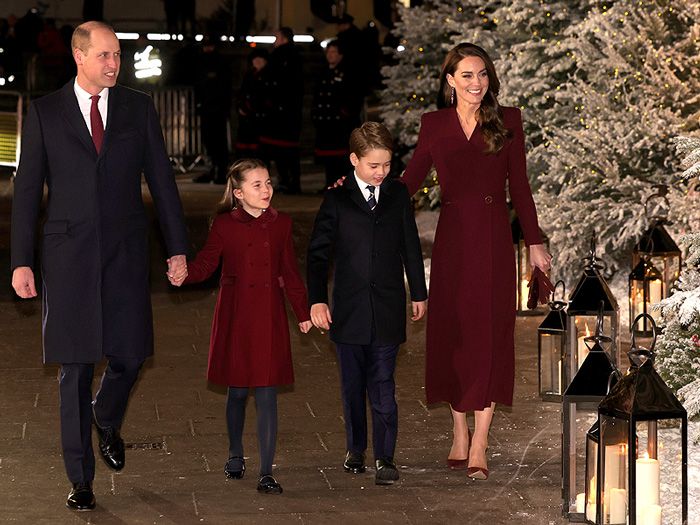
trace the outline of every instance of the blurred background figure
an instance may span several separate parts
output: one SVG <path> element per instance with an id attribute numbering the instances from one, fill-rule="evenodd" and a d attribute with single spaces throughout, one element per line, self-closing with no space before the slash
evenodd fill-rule
<path id="1" fill-rule="evenodd" d="M 231 69 L 221 55 L 215 37 L 206 37 L 196 63 L 194 87 L 195 91 L 195 98 L 199 115 L 202 141 L 212 165 L 210 172 L 196 177 L 193 182 L 225 184 L 229 157 L 228 138 L 228 120 L 230 115 L 231 97 Z"/>
<path id="2" fill-rule="evenodd" d="M 44 26 L 37 39 L 37 43 L 39 51 L 39 71 L 40 75 L 39 84 L 40 89 L 50 91 L 54 91 L 64 84 L 71 78 L 73 70 L 72 66 L 73 62 L 71 53 L 57 27 L 54 19 L 49 18 L 44 21 Z"/>
<path id="3" fill-rule="evenodd" d="M 263 87 L 263 72 L 268 62 L 268 54 L 266 50 L 259 48 L 253 48 L 247 58 L 247 67 L 243 77 L 237 100 L 238 124 L 235 148 L 235 158 L 254 157 L 260 157 L 260 145 L 259 141 L 260 129 L 260 123 L 264 120 Z"/>
<path id="4" fill-rule="evenodd" d="M 318 163 L 325 167 L 325 185 L 321 191 L 332 184 L 340 177 L 348 174 L 351 169 L 348 146 L 349 137 L 352 130 L 360 125 L 360 117 L 363 101 L 361 83 L 346 67 L 342 48 L 336 39 L 327 44 L 325 51 L 327 66 L 321 73 L 314 90 L 311 114 L 316 133 L 314 154 Z"/>
<path id="5" fill-rule="evenodd" d="M 293 41 L 294 33 L 290 27 L 282 27 L 275 31 L 275 42 L 263 75 L 265 116 L 262 125 L 260 140 L 265 158 L 270 164 L 274 163 L 278 174 L 278 191 L 289 194 L 297 194 L 301 193 L 300 180 L 300 139 L 302 120 L 303 88 L 303 76 L 301 56 Z"/>

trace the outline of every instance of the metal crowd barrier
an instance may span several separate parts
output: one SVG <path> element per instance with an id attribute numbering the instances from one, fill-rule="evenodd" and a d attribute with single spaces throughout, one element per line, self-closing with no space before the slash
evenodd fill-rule
<path id="1" fill-rule="evenodd" d="M 12 91 L 0 91 L 0 166 L 8 166 L 16 169 L 18 165 L 21 146 L 22 116 L 23 106 L 23 97 L 21 93 Z"/>
<path id="2" fill-rule="evenodd" d="M 155 106 L 158 113 L 165 140 L 166 150 L 175 168 L 184 173 L 191 170 L 205 160 L 203 147 L 201 142 L 200 119 L 196 112 L 194 92 L 192 88 L 182 87 L 180 88 L 161 88 L 151 91 Z"/>

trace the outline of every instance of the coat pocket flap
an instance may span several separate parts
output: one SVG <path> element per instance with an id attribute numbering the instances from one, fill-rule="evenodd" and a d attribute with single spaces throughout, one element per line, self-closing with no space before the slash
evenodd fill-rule
<path id="1" fill-rule="evenodd" d="M 52 221 L 48 221 L 44 224 L 43 228 L 43 232 L 45 235 L 52 234 L 64 234 L 68 232 L 68 221 L 62 220 L 54 220 Z"/>

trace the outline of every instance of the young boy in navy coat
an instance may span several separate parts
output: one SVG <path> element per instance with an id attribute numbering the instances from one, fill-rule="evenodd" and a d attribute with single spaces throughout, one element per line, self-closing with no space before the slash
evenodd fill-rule
<path id="1" fill-rule="evenodd" d="M 366 394 L 370 401 L 373 425 L 373 447 L 376 469 L 375 484 L 390 485 L 400 478 L 393 459 L 397 434 L 398 416 L 395 392 L 394 371 L 399 345 L 406 340 L 406 294 L 404 286 L 404 268 L 411 293 L 413 322 L 425 315 L 427 294 L 421 249 L 410 197 L 404 183 L 386 177 L 390 169 L 393 141 L 388 129 L 375 122 L 367 122 L 352 132 L 350 139 L 350 160 L 354 168 L 354 176 L 348 176 L 343 185 L 327 191 L 315 221 L 308 252 L 307 277 L 312 322 L 320 329 L 330 330 L 330 338 L 336 345 L 341 377 L 343 405 L 346 427 L 347 451 L 344 466 L 345 472 L 360 473 L 365 471 L 364 456 L 367 445 Z M 334 278 L 332 312 L 328 305 L 328 275 L 332 262 L 334 266 Z"/>

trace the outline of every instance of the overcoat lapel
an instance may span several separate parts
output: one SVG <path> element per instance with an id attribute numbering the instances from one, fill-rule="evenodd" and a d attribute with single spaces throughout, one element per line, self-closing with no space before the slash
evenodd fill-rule
<path id="1" fill-rule="evenodd" d="M 97 154 L 93 141 L 79 107 L 78 102 L 73 87 L 74 79 L 66 84 L 62 90 L 62 97 L 63 101 L 62 108 L 63 116 L 68 122 L 71 128 L 78 137 L 87 150 L 96 158 Z"/>
<path id="2" fill-rule="evenodd" d="M 368 214 L 372 214 L 373 212 L 365 200 L 363 195 L 358 185 L 354 175 L 346 177 L 345 181 L 344 186 L 349 193 L 351 200 L 363 211 Z"/>
<path id="3" fill-rule="evenodd" d="M 109 89 L 108 106 L 107 123 L 100 153 L 100 157 L 104 155 L 110 144 L 115 134 L 124 129 L 126 124 L 125 119 L 128 114 L 128 106 L 121 96 L 122 92 L 118 86 Z"/>

